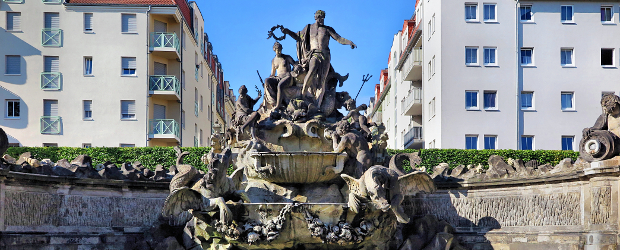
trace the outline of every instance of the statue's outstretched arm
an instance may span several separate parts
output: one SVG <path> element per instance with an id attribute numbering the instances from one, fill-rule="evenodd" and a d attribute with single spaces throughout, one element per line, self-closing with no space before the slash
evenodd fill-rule
<path id="1" fill-rule="evenodd" d="M 327 30 L 332 38 L 337 41 L 341 44 L 346 45 L 350 45 L 352 49 L 356 48 L 357 46 L 351 41 L 347 39 L 340 36 L 333 28 L 329 27 L 327 27 Z"/>
<path id="2" fill-rule="evenodd" d="M 282 33 L 289 35 L 291 37 L 297 41 L 300 41 L 301 40 L 300 36 L 296 33 L 286 28 L 281 28 Z"/>

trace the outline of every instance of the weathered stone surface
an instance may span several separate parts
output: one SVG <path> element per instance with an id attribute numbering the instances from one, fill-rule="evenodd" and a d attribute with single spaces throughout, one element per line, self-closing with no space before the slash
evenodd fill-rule
<path id="1" fill-rule="evenodd" d="M 433 173 L 431 176 L 431 178 L 435 179 L 440 178 L 438 179 L 442 179 L 447 176 L 448 176 L 449 169 L 449 165 L 446 163 L 440 163 L 440 164 L 434 167 L 433 169 Z"/>
<path id="2" fill-rule="evenodd" d="M 91 164 L 84 164 L 76 169 L 75 176 L 75 177 L 80 178 L 85 178 L 100 179 L 102 178 L 97 171 L 93 168 L 89 166 Z"/>
<path id="3" fill-rule="evenodd" d="M 145 179 L 143 173 L 137 169 L 135 169 L 131 163 L 123 163 L 121 170 L 122 173 L 127 179 L 132 180 L 141 180 Z"/>
<path id="4" fill-rule="evenodd" d="M 452 170 L 450 174 L 450 177 L 458 178 L 458 177 L 467 172 L 467 167 L 466 169 L 464 165 L 459 165 L 453 169 Z"/>
<path id="5" fill-rule="evenodd" d="M 451 248 L 453 244 L 454 244 L 455 240 L 453 235 L 448 233 L 441 232 L 436 234 L 434 238 L 432 239 L 430 244 L 429 244 L 424 248 L 422 249 L 427 250 L 452 249 Z"/>
<path id="6" fill-rule="evenodd" d="M 298 196 L 299 192 L 297 188 L 290 186 L 282 186 L 268 182 L 260 180 L 252 180 L 248 182 L 245 190 L 252 203 L 273 203 L 292 202 Z"/>
<path id="7" fill-rule="evenodd" d="M 79 167 L 88 167 L 92 168 L 92 159 L 90 156 L 86 155 L 79 155 L 69 164 L 73 165 L 77 165 Z"/>
<path id="8" fill-rule="evenodd" d="M 41 166 L 35 169 L 35 173 L 37 174 L 50 175 L 54 175 L 53 166 L 50 164 L 42 164 Z"/>
<path id="9" fill-rule="evenodd" d="M 106 165 L 103 170 L 98 171 L 98 173 L 102 178 L 106 179 L 110 179 L 121 180 L 126 179 L 126 178 L 121 172 L 114 164 L 109 164 L 111 165 Z"/>
<path id="10" fill-rule="evenodd" d="M 4 156 L 3 154 L 3 158 L 7 163 L 11 164 L 15 164 L 16 163 L 16 159 L 12 157 L 9 155 L 5 154 Z"/>
<path id="11" fill-rule="evenodd" d="M 75 170 L 77 169 L 76 165 L 71 165 L 67 160 L 63 159 L 60 159 L 52 169 L 54 174 L 60 176 L 74 176 L 75 174 Z"/>
<path id="12" fill-rule="evenodd" d="M 492 178 L 501 178 L 506 177 L 511 174 L 515 173 L 515 169 L 511 166 L 506 163 L 501 156 L 496 155 L 492 155 L 489 159 L 488 161 L 489 165 L 489 169 L 487 171 L 487 177 Z"/>
<path id="13" fill-rule="evenodd" d="M 514 167 L 516 172 L 519 173 L 521 173 L 525 171 L 526 167 L 524 161 L 520 159 L 515 159 L 517 160 L 513 160 L 513 167 Z"/>
<path id="14" fill-rule="evenodd" d="M 525 163 L 526 168 L 527 167 L 531 167 L 536 168 L 539 164 L 537 160 L 531 160 Z"/>
<path id="15" fill-rule="evenodd" d="M 18 158 L 15 164 L 21 165 L 22 163 L 26 162 L 27 159 L 31 158 L 31 153 L 29 152 L 24 152 L 26 153 L 22 153 Z"/>
<path id="16" fill-rule="evenodd" d="M 154 174 L 154 176 L 150 179 L 153 179 L 155 181 L 163 181 L 168 180 L 168 177 L 166 169 L 161 165 L 159 163 L 156 167 Z"/>
<path id="17" fill-rule="evenodd" d="M 591 204 L 592 208 L 591 223 L 594 224 L 603 224 L 608 223 L 611 217 L 611 211 L 612 213 L 611 204 L 611 187 L 606 186 L 604 187 L 593 187 L 591 192 L 592 196 Z"/>
<path id="18" fill-rule="evenodd" d="M 134 169 L 135 169 L 141 172 L 145 170 L 146 169 L 142 164 L 141 162 L 137 161 L 135 161 L 132 165 Z"/>
<path id="19" fill-rule="evenodd" d="M 551 174 L 558 173 L 569 172 L 573 171 L 573 167 L 572 160 L 571 158 L 566 158 L 562 160 L 550 171 Z"/>
<path id="20" fill-rule="evenodd" d="M 545 165 L 538 166 L 537 171 L 539 175 L 543 175 L 548 173 L 552 170 L 553 166 L 549 164 L 543 164 Z"/>
<path id="21" fill-rule="evenodd" d="M 345 201 L 337 185 L 333 184 L 328 186 L 326 185 L 321 185 L 303 186 L 300 190 L 300 195 L 307 198 L 306 202 L 317 203 L 344 203 Z"/>
<path id="22" fill-rule="evenodd" d="M 105 165 L 103 164 L 98 164 L 95 166 L 95 170 L 98 171 L 99 171 L 105 168 Z"/>

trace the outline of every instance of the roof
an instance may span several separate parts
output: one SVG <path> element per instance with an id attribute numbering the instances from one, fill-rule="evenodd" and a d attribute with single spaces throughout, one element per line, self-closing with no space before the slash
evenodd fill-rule
<path id="1" fill-rule="evenodd" d="M 172 5 L 176 5 L 175 1 L 171 0 L 67 0 L 66 3 L 77 4 L 82 4 L 105 5 L 166 5 L 168 6 Z"/>

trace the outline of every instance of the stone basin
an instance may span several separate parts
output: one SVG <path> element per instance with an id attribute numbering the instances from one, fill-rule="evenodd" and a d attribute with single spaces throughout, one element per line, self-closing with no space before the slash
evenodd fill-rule
<path id="1" fill-rule="evenodd" d="M 347 158 L 347 153 L 321 152 L 253 152 L 249 155 L 252 159 L 252 167 L 247 168 L 246 175 L 250 178 L 261 179 L 275 183 L 291 183 L 300 184 L 325 182 L 340 178 L 340 174 L 344 168 L 344 164 Z M 271 167 L 271 171 L 265 169 Z"/>

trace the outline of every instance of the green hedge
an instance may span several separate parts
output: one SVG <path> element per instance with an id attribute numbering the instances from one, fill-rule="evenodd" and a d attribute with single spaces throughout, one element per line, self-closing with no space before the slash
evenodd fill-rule
<path id="1" fill-rule="evenodd" d="M 424 166 L 428 171 L 432 171 L 432 168 L 440 163 L 448 163 L 451 169 L 461 164 L 466 166 L 470 164 L 476 165 L 480 164 L 488 168 L 488 160 L 491 155 L 497 155 L 502 156 L 505 160 L 509 158 L 516 159 L 520 159 L 526 162 L 532 160 L 537 160 L 540 164 L 544 164 L 548 163 L 554 165 L 558 164 L 562 159 L 569 158 L 576 160 L 580 152 L 571 151 L 551 150 L 512 150 L 508 149 L 502 150 L 474 150 L 452 149 L 418 149 L 394 150 L 388 149 L 388 154 L 393 155 L 399 153 L 407 153 L 418 152 L 422 160 L 421 166 Z M 408 162 L 405 167 L 409 171 Z"/>
<path id="2" fill-rule="evenodd" d="M 79 155 L 85 154 L 91 156 L 94 165 L 109 161 L 116 164 L 120 167 L 122 163 L 140 161 L 144 167 L 154 170 L 156 165 L 160 164 L 167 168 L 175 164 L 177 158 L 175 150 L 171 147 L 127 147 L 123 148 L 119 147 L 100 147 L 86 148 L 64 147 L 12 147 L 7 150 L 6 154 L 16 158 L 24 152 L 31 152 L 33 158 L 41 160 L 46 159 L 56 162 L 61 159 L 73 160 Z M 210 150 L 210 147 L 182 147 L 181 150 L 190 152 L 190 154 L 184 158 L 184 163 L 189 164 L 203 170 L 206 168 L 200 160 L 201 157 Z"/>
<path id="3" fill-rule="evenodd" d="M 6 153 L 16 158 L 24 152 L 31 152 L 33 157 L 37 159 L 49 159 L 56 163 L 59 159 L 66 159 L 70 161 L 82 154 L 91 156 L 94 165 L 109 161 L 119 166 L 123 163 L 139 161 L 146 167 L 152 169 L 158 164 L 168 167 L 174 165 L 176 161 L 176 153 L 172 147 L 145 147 L 123 148 L 115 147 L 107 148 L 103 147 L 91 148 L 56 147 L 10 147 Z M 387 149 L 390 154 L 419 152 L 422 161 L 421 165 L 430 171 L 440 163 L 448 163 L 451 169 L 459 165 L 476 165 L 480 164 L 488 167 L 488 160 L 491 155 L 499 155 L 505 158 L 521 159 L 525 162 L 536 159 L 541 165 L 547 163 L 555 165 L 565 158 L 572 158 L 574 162 L 580 153 L 573 151 L 545 150 L 473 150 L 451 149 L 419 149 L 393 150 Z M 189 164 L 202 170 L 206 169 L 200 158 L 209 151 L 210 147 L 186 147 L 180 149 L 191 153 L 185 158 L 184 163 Z M 404 169 L 410 169 L 407 162 Z"/>

